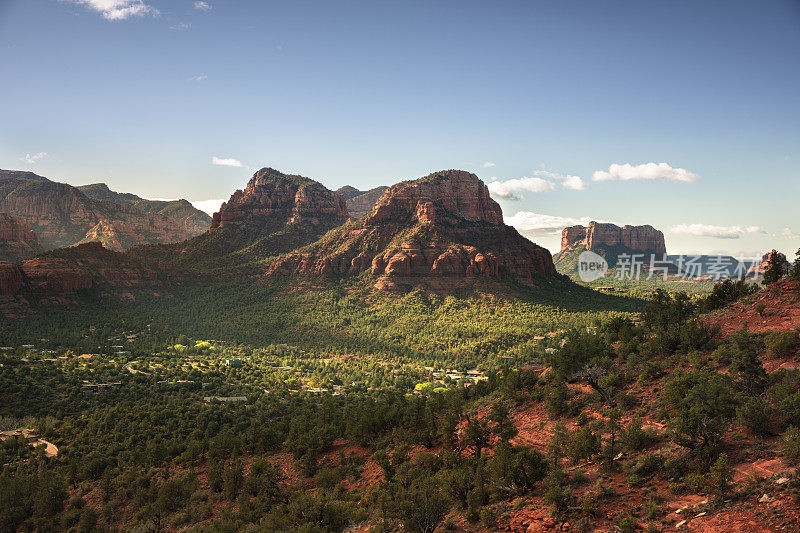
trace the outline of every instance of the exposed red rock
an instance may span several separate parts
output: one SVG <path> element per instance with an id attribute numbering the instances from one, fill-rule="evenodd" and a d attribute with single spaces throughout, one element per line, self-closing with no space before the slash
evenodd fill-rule
<path id="1" fill-rule="evenodd" d="M 380 186 L 367 191 L 361 191 L 349 186 L 340 188 L 337 192 L 344 194 L 347 200 L 346 204 L 349 214 L 353 218 L 358 219 L 362 218 L 373 208 L 377 201 L 381 198 L 383 194 L 389 187 L 385 186 Z"/>
<path id="2" fill-rule="evenodd" d="M 329 190 L 319 183 L 305 177 L 284 174 L 271 168 L 263 168 L 254 174 L 244 190 L 237 190 L 228 201 L 222 204 L 219 211 L 213 215 L 210 229 L 214 230 L 229 225 L 246 225 L 252 228 L 285 223 L 298 223 L 319 224 L 323 219 L 330 218 L 339 219 L 340 224 L 348 218 L 345 196 Z"/>
<path id="3" fill-rule="evenodd" d="M 60 258 L 35 258 L 20 263 L 20 269 L 26 281 L 30 288 L 37 291 L 60 292 L 73 292 L 80 289 L 87 289 L 92 287 L 92 277 L 89 271 Z"/>
<path id="4" fill-rule="evenodd" d="M 4 262 L 0 262 L 0 295 L 12 295 L 19 291 L 23 284 L 23 280 L 21 271 L 18 266 L 12 263 L 3 261 Z"/>
<path id="5" fill-rule="evenodd" d="M 91 198 L 118 204 L 130 204 L 145 213 L 160 215 L 172 219 L 177 228 L 184 228 L 189 239 L 207 231 L 211 220 L 210 216 L 196 208 L 185 199 L 171 200 L 149 200 L 130 193 L 121 193 L 112 191 L 104 182 L 76 187 L 82 192 Z"/>
<path id="6" fill-rule="evenodd" d="M 30 258 L 42 251 L 37 235 L 23 219 L 6 213 L 0 213 L 0 261 L 7 261 L 14 262 Z"/>
<path id="7" fill-rule="evenodd" d="M 725 336 L 732 334 L 744 328 L 751 332 L 786 331 L 795 331 L 800 330 L 800 281 L 791 279 L 785 279 L 771 285 L 769 290 L 761 291 L 752 297 L 742 299 L 720 310 L 714 312 L 709 315 L 710 321 L 720 327 L 721 334 Z"/>
<path id="8" fill-rule="evenodd" d="M 588 251 L 604 247 L 623 247 L 639 253 L 661 255 L 666 254 L 666 247 L 663 233 L 649 225 L 637 226 L 626 225 L 621 227 L 608 223 L 599 223 L 592 221 L 586 226 L 576 226 L 565 228 L 562 233 L 561 247 L 562 251 L 575 245 L 584 245 Z"/>
<path id="9" fill-rule="evenodd" d="M 789 264 L 787 260 L 786 255 L 773 249 L 772 251 L 766 253 L 762 256 L 761 261 L 752 265 L 747 271 L 748 275 L 758 274 L 760 276 L 764 275 L 771 265 L 772 254 L 776 254 L 776 258 L 783 266 L 784 275 L 789 273 Z"/>
<path id="10" fill-rule="evenodd" d="M 368 218 L 374 221 L 386 220 L 396 214 L 412 213 L 416 211 L 418 204 L 432 202 L 436 209 L 459 219 L 476 222 L 481 221 L 493 224 L 503 224 L 502 211 L 499 205 L 490 197 L 488 189 L 484 183 L 473 174 L 458 170 L 449 170 L 432 174 L 418 180 L 401 182 L 389 188 L 377 202 L 375 208 L 375 213 L 371 213 Z"/>
<path id="11" fill-rule="evenodd" d="M 144 264 L 129 254 L 117 252 L 105 248 L 98 242 L 93 242 L 55 251 L 15 264 L 0 261 L 0 296 L 11 296 L 21 293 L 31 294 L 72 293 L 79 290 L 92 288 L 109 289 L 119 289 L 133 287 L 152 287 L 160 284 L 161 276 L 168 276 L 155 267 Z M 170 271 L 170 276 L 175 282 L 181 277 Z"/>
<path id="12" fill-rule="evenodd" d="M 10 171 L 0 171 L 0 210 L 24 219 L 38 236 L 42 248 L 46 250 L 68 246 L 97 239 L 113 249 L 122 250 L 139 244 L 180 242 L 198 233 L 191 231 L 185 220 L 174 219 L 172 213 L 183 213 L 180 206 L 148 206 L 154 210 L 146 212 L 132 203 L 91 198 L 72 185 L 54 182 L 33 174 Z"/>
<path id="13" fill-rule="evenodd" d="M 268 268 L 268 275 L 317 275 L 329 277 L 349 276 L 368 270 L 373 277 L 387 276 L 394 279 L 434 278 L 455 280 L 474 277 L 505 278 L 531 285 L 537 275 L 556 276 L 550 253 L 524 238 L 513 228 L 503 223 L 501 208 L 489 195 L 486 185 L 476 175 L 463 171 L 451 170 L 435 173 L 415 181 L 404 181 L 388 189 L 365 218 L 349 224 L 318 242 L 298 251 L 276 259 Z"/>

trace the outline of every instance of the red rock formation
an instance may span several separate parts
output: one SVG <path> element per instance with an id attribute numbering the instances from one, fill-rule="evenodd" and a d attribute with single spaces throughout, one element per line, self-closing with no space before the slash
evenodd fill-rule
<path id="1" fill-rule="evenodd" d="M 344 222 L 348 216 L 344 195 L 329 190 L 319 183 L 304 177 L 284 174 L 271 168 L 263 168 L 254 174 L 244 190 L 237 190 L 227 202 L 223 203 L 219 211 L 213 215 L 210 228 L 214 230 L 229 225 L 249 226 L 251 228 L 289 223 L 298 223 L 319 224 L 322 219 L 331 218 Z"/>
<path id="2" fill-rule="evenodd" d="M 268 270 L 268 275 L 316 275 L 329 277 L 354 275 L 367 270 L 374 277 L 386 276 L 397 279 L 426 278 L 445 278 L 453 280 L 478 277 L 505 278 L 531 285 L 537 275 L 555 276 L 551 255 L 545 250 L 524 238 L 513 228 L 504 224 L 500 207 L 490 196 L 484 183 L 476 176 L 467 172 L 452 170 L 436 173 L 418 180 L 401 182 L 387 190 L 369 214 L 362 220 L 351 223 L 314 244 L 275 260 Z"/>
<path id="3" fill-rule="evenodd" d="M 14 262 L 30 258 L 42 251 L 37 235 L 24 220 L 18 217 L 4 213 L 0 213 L 0 261 L 7 261 Z"/>
<path id="4" fill-rule="evenodd" d="M 576 226 L 565 228 L 562 233 L 561 250 L 565 250 L 576 245 L 583 245 L 589 250 L 595 250 L 599 248 L 620 247 L 626 248 L 637 253 L 662 255 L 667 253 L 663 233 L 649 225 L 639 226 L 632 226 L 626 225 L 622 227 L 607 223 L 590 222 L 587 226 Z"/>
<path id="5" fill-rule="evenodd" d="M 418 180 L 401 182 L 389 188 L 377 202 L 375 208 L 376 212 L 368 215 L 373 221 L 389 218 L 396 214 L 415 212 L 419 203 L 433 202 L 437 211 L 445 212 L 467 221 L 482 221 L 494 224 L 502 224 L 502 211 L 499 205 L 490 197 L 488 189 L 484 183 L 474 175 L 465 171 L 450 170 L 433 174 Z"/>
<path id="6" fill-rule="evenodd" d="M 773 249 L 772 251 L 765 253 L 762 257 L 760 262 L 752 264 L 745 274 L 749 275 L 753 275 L 757 273 L 760 277 L 764 275 L 771 265 L 771 258 L 773 253 L 776 254 L 777 259 L 783 266 L 784 274 L 788 274 L 790 269 L 790 265 L 787 260 L 786 255 Z"/>
<path id="7" fill-rule="evenodd" d="M 0 262 L 0 295 L 4 296 L 14 294 L 22 288 L 23 284 L 23 280 L 21 271 L 17 265 L 9 262 Z"/>
<path id="8" fill-rule="evenodd" d="M 146 265 L 127 253 L 121 253 L 106 249 L 97 241 L 59 250 L 15 264 L 0 261 L 0 296 L 10 296 L 21 293 L 28 294 L 48 294 L 71 293 L 84 289 L 97 288 L 113 292 L 117 289 L 136 287 L 152 287 L 160 284 L 163 273 L 159 274 L 155 267 Z M 172 275 L 173 281 L 177 281 L 180 277 Z"/>
<path id="9" fill-rule="evenodd" d="M 20 269 L 28 285 L 35 291 L 56 292 L 73 292 L 80 289 L 87 289 L 92 287 L 92 277 L 89 271 L 62 258 L 36 258 L 20 263 Z"/>
<path id="10" fill-rule="evenodd" d="M 55 182 L 39 177 L 31 178 L 25 173 L 0 171 L 0 210 L 17 216 L 25 220 L 37 234 L 43 249 L 48 250 L 97 239 L 119 250 L 142 244 L 153 243 L 163 244 L 184 241 L 190 236 L 185 220 L 178 221 L 169 214 L 171 209 L 181 211 L 180 206 L 168 206 L 159 211 L 145 212 L 134 204 L 90 198 L 78 189 L 69 185 Z"/>
<path id="11" fill-rule="evenodd" d="M 367 191 L 361 191 L 349 186 L 345 186 L 337 191 L 345 195 L 347 199 L 347 207 L 349 214 L 352 218 L 359 219 L 364 217 L 374 206 L 384 193 L 390 187 L 380 186 Z"/>
<path id="12" fill-rule="evenodd" d="M 142 198 L 130 193 L 120 193 L 112 191 L 104 182 L 76 187 L 87 196 L 94 199 L 117 204 L 127 204 L 135 207 L 144 213 L 159 215 L 173 220 L 175 228 L 184 228 L 188 238 L 194 237 L 207 231 L 211 220 L 210 216 L 204 212 L 194 207 L 191 203 L 184 199 L 172 200 L 151 200 Z"/>

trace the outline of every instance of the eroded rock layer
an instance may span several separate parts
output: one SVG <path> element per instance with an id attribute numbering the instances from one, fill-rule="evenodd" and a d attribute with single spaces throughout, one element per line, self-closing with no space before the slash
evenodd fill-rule
<path id="1" fill-rule="evenodd" d="M 529 285 L 538 276 L 556 276 L 551 257 L 547 251 L 524 238 L 513 228 L 503 223 L 501 207 L 490 197 L 486 185 L 475 175 L 464 171 L 449 170 L 435 173 L 420 179 L 398 183 L 387 190 L 363 219 L 350 223 L 313 244 L 295 252 L 279 257 L 269 266 L 268 275 L 314 275 L 330 277 L 348 276 L 368 272 L 371 276 L 404 279 L 431 277 L 455 280 L 476 277 L 506 278 Z"/>
<path id="2" fill-rule="evenodd" d="M 663 233 L 649 225 L 635 226 L 626 225 L 621 227 L 608 223 L 591 222 L 586 226 L 576 226 L 565 228 L 562 233 L 561 247 L 562 251 L 576 245 L 583 245 L 588 250 L 595 250 L 599 248 L 622 247 L 641 253 L 662 255 L 666 253 L 666 247 Z"/>
<path id="3" fill-rule="evenodd" d="M 6 261 L 15 262 L 30 258 L 42 251 L 37 235 L 23 219 L 6 213 L 0 213 L 0 261 Z"/>

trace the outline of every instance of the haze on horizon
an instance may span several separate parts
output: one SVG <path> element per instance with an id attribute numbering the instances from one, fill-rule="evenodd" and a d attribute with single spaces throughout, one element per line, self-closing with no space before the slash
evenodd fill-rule
<path id="1" fill-rule="evenodd" d="M 800 4 L 792 0 L 676 2 L 454 2 L 428 3 L 232 2 L 181 0 L 0 0 L 0 63 L 6 75 L 0 107 L 0 168 L 22 169 L 75 185 L 104 181 L 113 189 L 151 198 L 186 198 L 207 211 L 242 185 L 257 168 L 268 166 L 317 179 L 333 190 L 347 184 L 366 189 L 448 168 L 470 170 L 486 181 L 509 222 L 534 241 L 555 251 L 562 227 L 594 220 L 628 224 L 649 224 L 665 232 L 669 253 L 703 252 L 753 255 L 773 247 L 792 254 L 800 245 L 800 222 L 796 217 L 800 183 Z"/>

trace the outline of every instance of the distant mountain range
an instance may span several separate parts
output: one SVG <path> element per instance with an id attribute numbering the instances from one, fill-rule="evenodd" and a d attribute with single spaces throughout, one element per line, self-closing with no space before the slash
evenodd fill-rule
<path id="1" fill-rule="evenodd" d="M 347 209 L 351 217 L 358 219 L 363 218 L 371 209 L 389 187 L 385 186 L 376 187 L 367 191 L 362 191 L 350 186 L 346 186 L 335 191 L 344 195 L 346 199 Z"/>
<path id="2" fill-rule="evenodd" d="M 490 196 L 486 185 L 474 174 L 458 170 L 449 170 L 434 173 L 419 179 L 401 182 L 387 189 L 363 218 L 346 224 L 307 246 L 283 255 L 272 262 L 268 270 L 269 276 L 290 275 L 319 276 L 337 278 L 358 275 L 366 271 L 380 288 L 390 288 L 398 284 L 416 284 L 421 282 L 440 288 L 461 286 L 477 279 L 505 280 L 524 285 L 534 285 L 537 279 L 557 277 L 549 252 L 524 238 L 514 228 L 504 224 L 500 207 Z"/>
<path id="3" fill-rule="evenodd" d="M 24 220 L 36 235 L 42 250 L 49 250 L 97 240 L 112 250 L 123 250 L 135 245 L 184 241 L 207 230 L 211 218 L 185 200 L 165 201 L 146 200 L 132 194 L 112 192 L 104 183 L 78 187 L 56 182 L 30 172 L 9 170 L 0 170 L 0 211 Z M 13 256 L 0 256 L 0 260 L 19 259 Z"/>
<path id="4" fill-rule="evenodd" d="M 214 283 L 215 279 L 249 275 L 266 279 L 364 280 L 381 291 L 422 285 L 434 290 L 473 289 L 482 288 L 515 291 L 547 285 L 573 285 L 555 270 L 550 253 L 520 235 L 514 228 L 503 223 L 501 208 L 490 196 L 486 186 L 476 175 L 460 170 L 439 171 L 422 178 L 364 192 L 349 188 L 336 192 L 309 178 L 264 168 L 255 173 L 244 189 L 235 191 L 210 221 L 209 230 L 185 241 L 170 243 L 165 239 L 121 253 L 105 249 L 97 242 L 54 251 L 16 265 L 0 264 L 0 291 L 6 300 L 0 309 L 18 309 L 17 294 L 51 301 L 47 295 L 97 289 L 103 292 L 128 291 L 135 287 L 156 289 L 182 283 Z M 73 244 L 77 241 L 104 241 L 91 224 L 120 224 L 109 228 L 118 232 L 126 226 L 110 218 L 110 213 L 165 218 L 185 229 L 190 216 L 177 217 L 172 211 L 181 203 L 155 203 L 127 194 L 116 193 L 101 184 L 76 188 L 44 180 L 6 178 L 8 205 L 15 206 L 14 198 L 25 198 L 31 207 L 26 212 L 41 228 L 50 248 L 61 242 Z M 58 232 L 51 226 L 69 224 L 74 233 Z M 360 199 L 355 213 L 348 211 L 348 200 Z M 47 224 L 31 215 L 37 205 Z M 75 208 L 55 210 L 57 200 Z"/>

